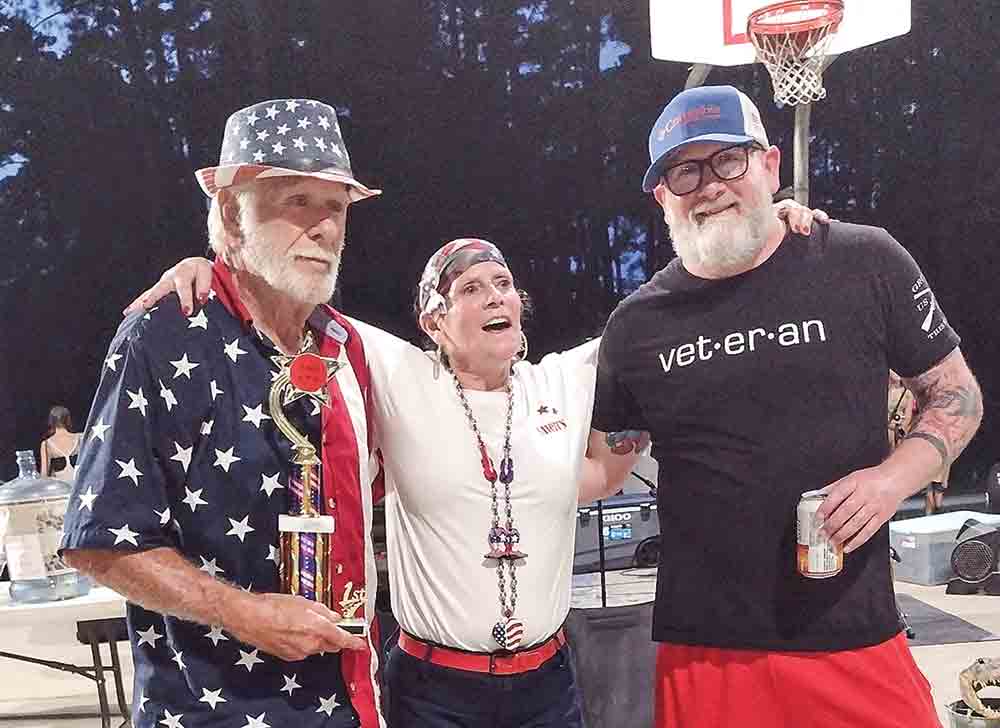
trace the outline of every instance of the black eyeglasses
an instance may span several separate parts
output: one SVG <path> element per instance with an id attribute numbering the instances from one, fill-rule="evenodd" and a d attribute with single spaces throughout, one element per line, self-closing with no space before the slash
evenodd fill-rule
<path id="1" fill-rule="evenodd" d="M 710 166 L 713 173 L 719 180 L 730 181 L 738 179 L 746 174 L 749 164 L 749 153 L 753 150 L 764 151 L 759 145 L 751 142 L 724 148 L 703 159 L 688 159 L 665 168 L 661 178 L 672 194 L 679 196 L 687 195 L 697 190 L 702 184 L 705 165 Z"/>

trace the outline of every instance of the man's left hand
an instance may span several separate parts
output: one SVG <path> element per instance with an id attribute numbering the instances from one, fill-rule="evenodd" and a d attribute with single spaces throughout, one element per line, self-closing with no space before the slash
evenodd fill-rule
<path id="1" fill-rule="evenodd" d="M 856 471 L 821 489 L 828 496 L 816 514 L 817 522 L 823 523 L 822 532 L 836 544 L 844 544 L 845 554 L 854 551 L 866 542 L 893 516 L 903 500 L 893 482 L 876 466 Z"/>

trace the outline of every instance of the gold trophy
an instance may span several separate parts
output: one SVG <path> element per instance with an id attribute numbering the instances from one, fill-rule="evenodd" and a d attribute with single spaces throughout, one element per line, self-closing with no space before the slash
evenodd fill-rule
<path id="1" fill-rule="evenodd" d="M 316 601 L 341 614 L 342 619 L 337 626 L 353 634 L 366 634 L 367 619 L 355 616 L 366 602 L 364 587 L 354 590 L 351 582 L 346 583 L 343 596 L 334 593 L 333 585 L 334 561 L 331 557 L 330 540 L 336 525 L 334 516 L 321 514 L 322 492 L 322 462 L 310 440 L 294 427 L 282 409 L 302 396 L 326 405 L 329 400 L 328 383 L 343 364 L 310 352 L 314 344 L 311 334 L 307 333 L 300 353 L 295 356 L 280 355 L 271 358 L 280 368 L 269 392 L 269 410 L 278 429 L 291 441 L 294 453 L 289 491 L 292 495 L 292 513 L 279 515 L 279 573 L 282 591 Z"/>

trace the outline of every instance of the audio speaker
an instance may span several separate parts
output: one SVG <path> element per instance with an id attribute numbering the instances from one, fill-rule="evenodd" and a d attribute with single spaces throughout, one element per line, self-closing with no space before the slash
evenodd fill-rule
<path id="1" fill-rule="evenodd" d="M 950 562 L 956 577 L 949 582 L 946 593 L 953 594 L 968 594 L 977 593 L 983 590 L 990 595 L 1000 593 L 1000 568 L 997 561 L 1000 556 L 1000 527 L 982 524 L 974 519 L 968 519 L 956 535 L 956 543 L 951 553 Z"/>

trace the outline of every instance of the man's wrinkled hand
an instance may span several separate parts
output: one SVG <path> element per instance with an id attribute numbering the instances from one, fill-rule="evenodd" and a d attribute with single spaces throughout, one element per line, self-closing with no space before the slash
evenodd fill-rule
<path id="1" fill-rule="evenodd" d="M 147 309 L 171 293 L 177 293 L 181 310 L 188 316 L 194 311 L 194 301 L 197 301 L 199 306 L 204 304 L 211 289 L 212 277 L 212 263 L 206 259 L 198 257 L 190 257 L 184 259 L 163 273 L 158 282 L 137 296 L 123 311 L 124 316 Z"/>
<path id="2" fill-rule="evenodd" d="M 877 466 L 856 471 L 821 489 L 827 496 L 823 504 L 816 513 L 816 521 L 823 524 L 821 531 L 835 544 L 844 544 L 845 554 L 854 551 L 870 539 L 895 513 L 903 499 L 891 480 L 886 477 Z"/>
<path id="3" fill-rule="evenodd" d="M 832 221 L 827 213 L 820 209 L 809 209 L 793 200 L 787 199 L 774 204 L 775 209 L 778 217 L 786 223 L 790 231 L 798 234 L 807 235 L 811 234 L 811 226 L 814 221 L 821 224 L 828 224 Z"/>
<path id="4" fill-rule="evenodd" d="M 313 654 L 351 649 L 358 650 L 368 647 L 365 640 L 338 627 L 341 616 L 321 604 L 296 595 L 248 593 L 246 597 L 236 601 L 226 609 L 223 628 L 242 641 L 259 648 L 263 651 L 287 661 L 301 660 Z"/>

